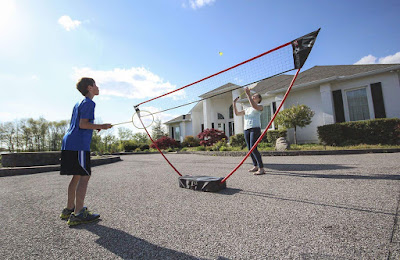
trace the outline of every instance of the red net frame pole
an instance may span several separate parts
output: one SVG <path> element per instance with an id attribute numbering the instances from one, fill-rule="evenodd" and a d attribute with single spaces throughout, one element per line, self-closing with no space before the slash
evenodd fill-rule
<path id="1" fill-rule="evenodd" d="M 197 81 L 184 86 L 170 92 L 164 94 L 142 102 L 134 106 L 136 108 L 143 104 L 165 96 L 173 93 L 188 87 L 196 84 L 213 77 L 230 70 L 242 65 L 246 63 L 251 61 L 268 54 L 282 48 L 292 44 L 292 41 L 282 45 L 265 52 L 247 60 L 233 66 L 221 71 L 204 78 Z"/>
<path id="2" fill-rule="evenodd" d="M 172 164 L 166 157 L 163 153 L 159 148 L 152 138 L 147 129 L 142 121 L 142 120 L 139 113 L 140 113 L 138 110 L 137 114 L 138 112 L 138 117 L 144 129 L 152 142 L 160 153 L 168 163 L 175 171 L 179 176 L 183 176 L 182 175 Z"/>
<path id="3" fill-rule="evenodd" d="M 294 84 L 295 81 L 299 73 L 301 68 L 299 68 L 293 78 L 284 96 L 282 101 L 270 121 L 268 125 L 261 135 L 246 155 L 238 165 L 220 182 L 223 183 L 237 170 L 237 169 L 241 167 L 241 166 L 250 155 L 257 146 L 259 142 L 260 142 L 267 132 L 275 118 L 279 112 L 285 101 Z"/>

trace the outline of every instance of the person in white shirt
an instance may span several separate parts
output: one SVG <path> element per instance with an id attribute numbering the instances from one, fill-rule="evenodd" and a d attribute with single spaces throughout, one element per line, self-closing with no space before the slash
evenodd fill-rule
<path id="1" fill-rule="evenodd" d="M 245 92 L 249 101 L 251 106 L 241 111 L 237 111 L 236 103 L 239 98 L 238 96 L 233 102 L 233 106 L 234 110 L 236 116 L 244 116 L 244 135 L 248 150 L 250 150 L 261 135 L 261 111 L 263 110 L 263 106 L 259 104 L 262 100 L 261 95 L 257 93 L 251 96 L 249 88 L 245 88 Z M 254 175 L 258 175 L 265 174 L 264 166 L 260 152 L 258 151 L 256 147 L 250 155 L 253 162 L 253 167 L 248 171 L 254 173 Z"/>

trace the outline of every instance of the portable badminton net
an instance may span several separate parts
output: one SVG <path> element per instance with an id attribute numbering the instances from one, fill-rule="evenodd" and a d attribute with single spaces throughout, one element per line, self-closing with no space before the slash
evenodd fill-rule
<path id="1" fill-rule="evenodd" d="M 286 43 L 228 68 L 189 84 L 183 86 L 142 102 L 134 106 L 140 122 L 152 142 L 157 149 L 167 162 L 179 176 L 179 186 L 185 188 L 204 191 L 217 191 L 225 188 L 227 179 L 239 168 L 254 150 L 265 135 L 279 112 L 287 97 L 299 73 L 310 53 L 320 30 L 320 29 Z M 232 97 L 233 91 L 238 90 L 243 93 L 242 89 L 246 87 L 250 88 L 259 82 L 292 71 L 296 71 L 279 106 L 259 138 L 240 162 L 226 177 L 196 176 L 182 175 L 174 165 L 169 161 L 150 134 L 144 122 L 148 114 L 141 116 L 141 109 L 145 110 L 149 108 L 157 108 L 157 111 L 151 113 L 154 118 L 155 113 L 162 115 L 161 118 L 177 115 L 186 114 L 189 109 L 193 109 L 202 104 L 201 102 L 207 99 L 212 99 L 218 103 L 218 99 L 228 96 Z"/>

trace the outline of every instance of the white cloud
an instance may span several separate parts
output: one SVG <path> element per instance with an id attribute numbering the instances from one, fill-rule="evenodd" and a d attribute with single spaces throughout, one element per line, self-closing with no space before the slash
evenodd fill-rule
<path id="1" fill-rule="evenodd" d="M 371 54 L 362 58 L 354 64 L 356 65 L 365 64 L 391 64 L 400 63 L 400 52 L 398 52 L 393 55 L 389 55 L 385 57 L 378 58 L 372 55 Z"/>
<path id="2" fill-rule="evenodd" d="M 11 121 L 15 119 L 15 115 L 14 113 L 6 112 L 0 112 L 0 123 L 3 122 L 7 122 Z"/>
<path id="3" fill-rule="evenodd" d="M 0 29 L 6 28 L 13 24 L 12 18 L 15 17 L 16 12 L 17 10 L 16 1 L 14 0 L 1 0 L 0 3 Z"/>
<path id="4" fill-rule="evenodd" d="M 213 4 L 216 0 L 189 0 L 188 3 L 189 6 L 193 9 L 201 8 L 207 5 L 209 5 Z M 182 6 L 185 7 L 186 7 L 186 3 L 183 3 Z"/>
<path id="5" fill-rule="evenodd" d="M 376 57 L 372 55 L 367 55 L 369 56 L 365 56 L 355 63 L 354 64 L 354 65 L 367 64 L 375 64 L 377 59 Z"/>
<path id="6" fill-rule="evenodd" d="M 69 16 L 65 15 L 63 16 L 62 16 L 58 19 L 58 23 L 62 26 L 68 31 L 76 29 L 81 23 L 81 21 L 76 20 L 72 20 Z"/>
<path id="7" fill-rule="evenodd" d="M 101 95 L 123 97 L 134 99 L 152 98 L 174 90 L 178 87 L 165 80 L 143 67 L 133 67 L 129 69 L 123 69 L 117 68 L 107 71 L 94 70 L 90 68 L 74 68 L 74 73 L 73 78 L 77 81 L 82 77 L 90 77 L 94 78 L 98 86 L 99 86 Z M 182 90 L 168 96 L 175 99 L 184 97 L 184 91 Z"/>
<path id="8" fill-rule="evenodd" d="M 145 111 L 150 112 L 146 115 L 149 115 L 149 113 L 154 114 L 152 113 L 157 113 L 153 115 L 154 119 L 154 120 L 159 119 L 163 122 L 163 123 L 168 121 L 179 116 L 179 114 L 174 114 L 166 112 L 158 113 L 157 112 L 161 111 L 161 109 L 154 107 L 146 106 L 148 107 L 145 107 L 141 108 L 141 111 Z M 145 115 L 147 114 L 146 113 L 144 114 Z"/>
<path id="9" fill-rule="evenodd" d="M 387 56 L 379 59 L 379 63 L 383 64 L 387 64 L 400 63 L 400 52 L 395 53 L 397 54 Z"/>

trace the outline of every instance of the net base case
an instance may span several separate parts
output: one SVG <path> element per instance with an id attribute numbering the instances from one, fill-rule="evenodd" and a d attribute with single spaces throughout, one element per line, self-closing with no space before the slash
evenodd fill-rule
<path id="1" fill-rule="evenodd" d="M 202 176 L 191 176 L 185 175 L 187 176 L 182 176 L 178 178 L 179 182 L 179 187 L 198 191 L 211 192 L 217 192 L 226 188 L 226 182 L 220 183 L 223 179 L 222 177 Z"/>

